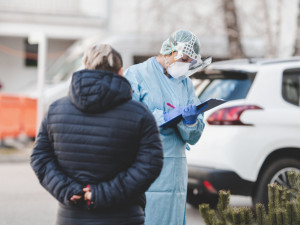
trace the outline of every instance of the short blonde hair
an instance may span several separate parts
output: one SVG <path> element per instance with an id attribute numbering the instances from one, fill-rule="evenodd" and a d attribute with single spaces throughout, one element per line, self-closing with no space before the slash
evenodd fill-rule
<path id="1" fill-rule="evenodd" d="M 96 44 L 94 45 L 93 45 L 85 51 L 83 58 L 83 62 L 85 69 L 94 70 L 104 70 L 113 72 L 118 73 L 121 68 L 122 68 L 123 64 L 121 55 L 114 49 L 109 45 L 107 44 Z"/>

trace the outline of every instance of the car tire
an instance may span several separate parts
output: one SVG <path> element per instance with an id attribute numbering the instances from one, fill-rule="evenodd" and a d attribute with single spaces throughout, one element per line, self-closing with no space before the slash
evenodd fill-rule
<path id="1" fill-rule="evenodd" d="M 193 190 L 188 190 L 187 195 L 187 202 L 195 208 L 197 208 L 198 209 L 200 204 L 204 204 L 205 203 L 209 204 L 210 208 L 215 209 L 217 205 L 218 201 L 218 194 L 206 194 L 208 193 L 202 194 L 195 194 L 194 195 Z"/>
<path id="2" fill-rule="evenodd" d="M 254 209 L 257 203 L 261 203 L 267 206 L 268 202 L 268 184 L 275 180 L 275 182 L 279 180 L 275 178 L 279 178 L 280 180 L 286 175 L 287 171 L 292 170 L 290 169 L 295 169 L 300 171 L 300 160 L 289 158 L 282 158 L 284 159 L 279 159 L 269 164 L 264 170 L 259 179 L 257 183 L 256 190 L 252 198 L 253 205 Z"/>

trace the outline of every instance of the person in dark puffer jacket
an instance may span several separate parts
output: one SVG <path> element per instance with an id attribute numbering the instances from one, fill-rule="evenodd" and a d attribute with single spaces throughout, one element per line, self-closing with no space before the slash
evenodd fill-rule
<path id="1" fill-rule="evenodd" d="M 128 81 L 123 77 L 122 60 L 121 55 L 109 45 L 97 44 L 86 51 L 83 60 L 86 69 L 74 73 L 72 79 L 68 97 L 61 98 L 52 104 L 40 127 L 31 157 L 31 165 L 43 187 L 53 195 L 59 202 L 59 207 L 57 217 L 57 225 L 136 225 L 144 224 L 145 192 L 154 180 L 159 176 L 163 163 L 163 156 L 161 142 L 155 119 L 145 105 L 132 99 L 132 90 Z"/>

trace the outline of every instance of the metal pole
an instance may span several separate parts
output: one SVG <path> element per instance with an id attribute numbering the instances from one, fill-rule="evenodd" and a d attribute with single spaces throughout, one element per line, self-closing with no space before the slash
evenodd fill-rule
<path id="1" fill-rule="evenodd" d="M 38 72 L 37 87 L 38 93 L 37 112 L 37 133 L 36 131 L 37 134 L 41 123 L 44 116 L 44 87 L 46 72 L 47 53 L 48 47 L 48 41 L 46 36 L 44 33 L 40 33 L 38 39 Z"/>
<path id="2" fill-rule="evenodd" d="M 106 3 L 106 17 L 105 21 L 106 31 L 109 32 L 110 30 L 110 21 L 111 5 L 112 4 L 111 1 L 113 0 L 107 0 Z"/>

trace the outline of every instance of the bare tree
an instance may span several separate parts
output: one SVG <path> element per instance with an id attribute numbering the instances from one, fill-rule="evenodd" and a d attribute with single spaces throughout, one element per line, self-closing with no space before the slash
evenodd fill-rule
<path id="1" fill-rule="evenodd" d="M 283 0 L 278 0 L 277 3 L 277 12 L 276 27 L 276 31 L 274 45 L 274 53 L 275 55 L 273 56 L 279 56 L 279 50 L 281 34 L 281 28 L 282 18 L 281 11 L 283 4 Z"/>
<path id="2" fill-rule="evenodd" d="M 245 57 L 242 46 L 241 41 L 241 37 L 240 30 L 238 24 L 236 9 L 235 5 L 234 0 L 223 0 L 224 19 L 228 38 L 229 44 L 229 49 L 231 58 L 241 58 Z"/>
<path id="3" fill-rule="evenodd" d="M 277 0 L 276 3 L 277 4 L 276 11 L 276 18 L 275 23 L 273 22 L 275 21 L 271 21 L 270 14 L 270 8 L 268 4 L 268 0 L 262 0 L 262 9 L 264 21 L 264 25 L 265 47 L 265 57 L 276 57 L 279 55 L 279 51 L 281 32 L 281 27 L 282 19 L 281 10 L 283 6 L 283 1 L 281 0 Z M 274 30 L 272 32 L 272 24 L 274 24 L 275 24 Z"/>
<path id="4" fill-rule="evenodd" d="M 293 56 L 299 56 L 300 54 L 300 0 L 298 3 L 298 11 L 297 24 L 297 28 L 296 39 L 295 43 L 294 48 Z"/>
<path id="5" fill-rule="evenodd" d="M 275 55 L 274 50 L 275 50 L 272 37 L 271 25 L 269 12 L 268 11 L 268 7 L 267 0 L 262 0 L 263 7 L 263 15 L 265 23 L 265 30 L 264 34 L 265 38 L 265 57 L 271 57 Z"/>

